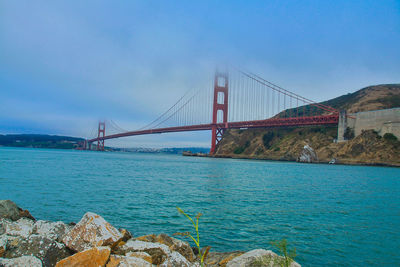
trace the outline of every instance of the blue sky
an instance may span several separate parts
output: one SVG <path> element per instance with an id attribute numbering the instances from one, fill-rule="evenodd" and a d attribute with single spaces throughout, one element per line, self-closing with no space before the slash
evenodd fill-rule
<path id="1" fill-rule="evenodd" d="M 203 86 L 217 65 L 228 62 L 250 70 L 288 89 L 317 101 L 325 100 L 375 84 L 400 82 L 400 1 L 155 1 L 0 1 L 0 133 L 42 133 L 87 136 L 100 118 L 111 119 L 127 129 L 139 128 L 164 111 L 189 89 Z M 209 146 L 210 132 L 170 134 L 127 138 L 107 143 L 109 145 L 134 146 Z"/>

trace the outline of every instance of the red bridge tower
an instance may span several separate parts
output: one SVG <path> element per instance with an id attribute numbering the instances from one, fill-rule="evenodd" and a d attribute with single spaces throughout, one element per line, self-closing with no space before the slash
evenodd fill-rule
<path id="1" fill-rule="evenodd" d="M 222 73 L 216 72 L 214 82 L 214 90 L 213 107 L 212 130 L 211 147 L 210 154 L 214 154 L 217 146 L 221 139 L 225 129 L 228 128 L 228 73 Z M 222 120 L 223 121 L 218 121 L 221 119 L 222 114 Z M 221 128 L 221 123 L 223 125 Z"/>
<path id="2" fill-rule="evenodd" d="M 99 122 L 98 129 L 98 135 L 97 146 L 97 150 L 102 151 L 104 151 L 104 145 L 105 129 L 105 122 Z"/>

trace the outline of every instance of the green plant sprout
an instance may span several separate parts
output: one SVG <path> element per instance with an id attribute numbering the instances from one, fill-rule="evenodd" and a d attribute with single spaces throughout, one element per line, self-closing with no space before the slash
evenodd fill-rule
<path id="1" fill-rule="evenodd" d="M 177 207 L 178 212 L 182 214 L 188 218 L 190 220 L 194 227 L 196 232 L 196 238 L 191 235 L 190 232 L 178 233 L 173 234 L 175 235 L 179 235 L 191 238 L 197 247 L 199 252 L 200 260 L 201 267 L 204 267 L 204 261 L 206 258 L 211 247 L 210 246 L 206 247 L 204 253 L 201 249 L 200 245 L 199 228 L 199 218 L 203 215 L 199 212 L 196 216 L 196 221 L 195 221 L 181 209 L 182 208 Z"/>
<path id="2" fill-rule="evenodd" d="M 294 260 L 294 259 L 296 256 L 296 250 L 294 247 L 292 250 L 288 251 L 288 243 L 286 239 L 283 239 L 279 241 L 274 241 L 270 243 L 273 246 L 278 249 L 281 255 L 279 265 L 283 267 L 289 267 Z"/>
<path id="3" fill-rule="evenodd" d="M 288 243 L 286 239 L 281 239 L 283 240 L 270 242 L 270 244 L 278 250 L 280 254 L 278 257 L 262 257 L 257 260 L 254 264 L 254 266 L 271 266 L 288 267 L 290 266 L 296 256 L 296 250 L 295 248 L 289 251 L 288 250 Z"/>

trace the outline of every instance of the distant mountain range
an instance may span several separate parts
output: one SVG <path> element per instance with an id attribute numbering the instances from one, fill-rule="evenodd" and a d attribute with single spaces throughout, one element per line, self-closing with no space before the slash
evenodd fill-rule
<path id="1" fill-rule="evenodd" d="M 84 139 L 80 138 L 65 136 L 50 135 L 30 134 L 13 134 L 1 135 L 0 133 L 0 146 L 15 147 L 43 148 L 70 149 L 74 149 L 78 148 L 80 142 L 84 141 Z M 194 153 L 208 153 L 209 148 L 194 147 L 178 148 L 120 148 L 106 147 L 107 151 L 127 152 L 144 153 L 159 153 L 180 154 L 184 151 L 190 151 Z"/>
<path id="2" fill-rule="evenodd" d="M 79 142 L 81 142 L 85 139 L 80 138 L 65 136 L 50 135 L 34 134 L 8 134 L 6 135 L 0 135 L 0 146 L 20 147 L 43 148 L 73 149 L 77 148 L 79 146 Z"/>

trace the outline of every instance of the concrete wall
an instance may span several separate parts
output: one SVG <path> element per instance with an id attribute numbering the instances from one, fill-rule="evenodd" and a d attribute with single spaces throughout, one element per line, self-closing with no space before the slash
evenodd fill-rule
<path id="1" fill-rule="evenodd" d="M 378 134 L 382 136 L 386 133 L 391 133 L 400 139 L 400 108 L 395 108 L 391 109 L 379 110 L 362 112 L 350 114 L 349 115 L 355 118 L 344 118 L 341 116 L 339 117 L 338 132 L 338 141 L 344 141 L 343 134 L 347 126 L 348 127 L 354 129 L 355 136 L 359 135 L 364 130 L 374 130 L 378 132 Z"/>
<path id="2" fill-rule="evenodd" d="M 386 133 L 393 133 L 396 137 L 400 139 L 400 108 L 392 108 L 394 109 L 377 110 L 373 111 L 361 112 L 355 114 L 356 120 L 355 118 L 354 131 L 356 136 L 361 134 L 362 130 L 373 130 L 377 131 L 379 135 L 383 136 Z"/>

